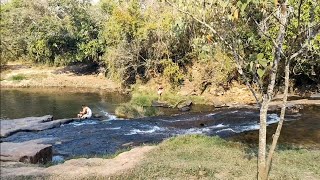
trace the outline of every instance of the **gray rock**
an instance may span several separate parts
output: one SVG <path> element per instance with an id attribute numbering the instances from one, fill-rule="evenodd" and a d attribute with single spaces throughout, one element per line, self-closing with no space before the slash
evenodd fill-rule
<path id="1" fill-rule="evenodd" d="M 179 109 L 182 109 L 186 107 L 189 107 L 193 104 L 191 100 L 188 100 L 180 102 L 177 104 L 177 108 Z"/>
<path id="2" fill-rule="evenodd" d="M 43 163 L 50 162 L 52 159 L 52 145 L 46 144 L 42 144 L 38 141 L 33 140 L 31 141 L 27 141 L 19 143 L 8 142 L 4 142 L 0 143 L 0 157 L 1 161 L 9 161 L 20 162 L 36 164 L 37 163 Z"/>
<path id="3" fill-rule="evenodd" d="M 183 112 L 190 111 L 192 109 L 188 106 L 183 107 L 178 109 Z"/>
<path id="4" fill-rule="evenodd" d="M 0 136 L 2 137 L 6 137 L 18 132 L 25 131 L 39 131 L 53 128 L 58 127 L 62 124 L 68 123 L 73 121 L 76 119 L 65 119 L 53 120 L 53 118 L 50 114 L 45 116 L 39 117 L 28 117 L 19 119 L 5 120 L 1 120 L 1 127 Z"/>
<path id="5" fill-rule="evenodd" d="M 320 100 L 320 93 L 314 93 L 316 94 L 311 94 L 310 99 Z"/>
<path id="6" fill-rule="evenodd" d="M 166 102 L 152 101 L 152 106 L 155 107 L 159 107 L 170 108 L 170 105 Z"/>

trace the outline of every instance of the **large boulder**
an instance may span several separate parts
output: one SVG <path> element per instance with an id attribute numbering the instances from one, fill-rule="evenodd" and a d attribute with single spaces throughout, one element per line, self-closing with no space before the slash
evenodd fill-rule
<path id="1" fill-rule="evenodd" d="M 187 101 L 182 101 L 178 103 L 176 107 L 181 111 L 187 111 L 191 110 L 191 108 L 192 104 L 193 104 L 191 100 L 185 100 Z"/>
<path id="2" fill-rule="evenodd" d="M 1 120 L 1 127 L 0 136 L 2 137 L 6 137 L 18 132 L 23 131 L 39 131 L 53 128 L 58 127 L 62 124 L 68 123 L 75 120 L 76 119 L 65 119 L 53 120 L 53 118 L 50 114 L 45 116 L 39 117 L 29 117 L 17 119 L 7 120 Z"/>
<path id="3" fill-rule="evenodd" d="M 27 141 L 19 143 L 8 142 L 4 142 L 0 143 L 0 160 L 3 161 L 10 161 L 28 163 L 36 164 L 37 163 L 46 163 L 51 161 L 52 159 L 52 145 L 46 144 L 42 144 L 38 141 L 33 140 L 31 141 Z"/>

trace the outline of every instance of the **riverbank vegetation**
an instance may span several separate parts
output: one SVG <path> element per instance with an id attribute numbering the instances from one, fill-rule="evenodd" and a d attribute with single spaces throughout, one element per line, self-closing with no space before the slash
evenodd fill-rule
<path id="1" fill-rule="evenodd" d="M 188 135 L 168 139 L 159 145 L 156 149 L 149 153 L 141 164 L 133 169 L 118 175 L 114 175 L 109 179 L 256 179 L 257 176 L 256 171 L 257 167 L 256 160 L 257 148 L 250 148 L 246 145 L 234 142 L 229 142 L 216 137 L 211 137 L 200 135 Z M 316 179 L 320 177 L 320 167 L 318 163 L 320 155 L 320 151 L 286 147 L 278 149 L 279 153 L 274 157 L 273 164 L 273 169 L 270 175 L 270 179 Z M 106 177 L 94 177 L 94 179 L 102 179 Z"/>
<path id="2" fill-rule="evenodd" d="M 1 10 L 1 34 L 4 38 L 1 44 L 2 64 L 10 60 L 21 59 L 51 65 L 68 65 L 76 63 L 95 64 L 101 68 L 100 72 L 125 87 L 129 87 L 140 82 L 144 84 L 154 80 L 161 84 L 169 85 L 171 89 L 177 90 L 190 82 L 192 89 L 191 94 L 201 95 L 213 88 L 222 87 L 224 92 L 235 81 L 244 84 L 250 89 L 260 108 L 260 125 L 258 163 L 258 179 L 268 179 L 273 155 L 284 119 L 288 92 L 296 87 L 308 84 L 310 90 L 319 91 L 320 53 L 320 6 L 318 1 L 312 0 L 301 1 L 297 3 L 292 0 L 285 0 L 265 1 L 261 0 L 231 1 L 214 0 L 210 1 L 182 1 L 130 0 L 126 1 L 110 0 L 103 0 L 97 5 L 93 5 L 88 1 L 75 1 L 69 0 L 53 1 L 49 0 L 37 1 L 14 0 L 4 4 Z M 267 113 L 270 102 L 277 91 L 284 93 L 279 125 L 274 136 L 270 152 L 266 154 L 266 125 Z M 138 98 L 134 97 L 128 105 L 123 105 L 122 112 L 132 111 L 134 115 L 150 115 L 154 112 L 143 106 L 153 99 L 143 96 Z M 24 33 L 16 35 L 17 30 Z"/>
<path id="3" fill-rule="evenodd" d="M 199 95 L 212 86 L 228 86 L 231 80 L 245 81 L 238 76 L 232 52 L 224 47 L 214 35 L 193 18 L 179 11 L 163 1 L 149 0 L 145 1 L 131 0 L 127 1 L 107 0 L 102 0 L 97 4 L 92 4 L 88 1 L 77 1 L 67 0 L 53 1 L 49 0 L 38 1 L 13 0 L 2 4 L 1 11 L 1 66 L 10 61 L 22 60 L 28 62 L 52 65 L 68 65 L 82 62 L 86 64 L 99 64 L 101 71 L 109 78 L 125 86 L 129 86 L 138 82 L 147 82 L 152 79 L 157 79 L 169 84 L 173 87 L 179 87 L 190 81 Z M 199 12 L 206 21 L 212 23 L 220 33 L 224 30 L 223 36 L 237 37 L 248 39 L 247 44 L 243 48 L 242 54 L 246 56 L 243 67 L 245 72 L 254 71 L 266 81 L 268 72 L 268 61 L 272 56 L 269 51 L 273 44 L 266 39 L 259 40 L 261 34 L 258 29 L 251 27 L 255 26 L 254 22 L 244 22 L 237 20 L 238 16 L 245 16 L 244 13 L 252 7 L 248 1 L 240 10 L 231 8 L 230 17 L 224 21 L 237 21 L 240 28 L 237 32 L 228 32 L 221 22 L 224 15 L 207 7 L 212 5 L 194 6 L 192 12 Z M 314 40 L 310 40 L 310 47 L 306 53 L 292 62 L 293 81 L 292 86 L 302 84 L 306 81 L 310 84 L 319 84 L 319 35 Z M 302 27 L 312 20 L 315 28 L 317 27 L 319 9 L 315 1 L 310 0 L 297 7 L 293 7 L 294 14 L 288 26 L 289 30 L 288 36 L 294 36 L 292 41 L 285 42 L 286 47 L 299 43 L 304 34 L 295 36 L 295 28 Z M 224 8 L 228 11 L 227 4 L 217 1 L 213 8 Z M 253 11 L 248 14 L 254 15 L 258 23 L 261 13 Z M 183 4 L 177 3 L 178 7 L 183 9 Z M 250 77 L 250 81 L 255 82 L 254 77 Z M 298 10 L 302 12 L 297 19 Z M 276 78 L 281 81 L 281 75 Z M 280 68 L 284 68 L 281 64 Z"/>
<path id="4" fill-rule="evenodd" d="M 183 95 L 177 93 L 172 90 L 167 90 L 163 93 L 161 97 L 157 94 L 156 89 L 156 85 L 150 83 L 147 85 L 137 85 L 132 88 L 131 94 L 131 98 L 129 102 L 121 104 L 115 111 L 115 113 L 118 117 L 131 118 L 151 116 L 162 115 L 157 107 L 170 108 L 178 108 L 182 104 L 189 100 L 193 104 L 207 104 L 211 103 L 201 96 Z"/>

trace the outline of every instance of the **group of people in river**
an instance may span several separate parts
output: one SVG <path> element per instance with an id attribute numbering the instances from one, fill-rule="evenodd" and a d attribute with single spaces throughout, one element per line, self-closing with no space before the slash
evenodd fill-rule
<path id="1" fill-rule="evenodd" d="M 86 105 L 82 105 L 82 112 L 81 110 L 77 116 L 78 118 L 83 119 L 90 119 L 92 116 L 92 110 Z M 164 89 L 162 85 L 159 85 L 157 91 L 158 97 L 159 95 L 158 100 L 161 100 L 161 96 L 163 92 Z"/>

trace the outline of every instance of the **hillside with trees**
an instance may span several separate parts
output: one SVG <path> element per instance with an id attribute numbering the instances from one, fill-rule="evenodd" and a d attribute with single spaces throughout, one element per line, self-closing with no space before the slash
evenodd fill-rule
<path id="1" fill-rule="evenodd" d="M 1 5 L 1 65 L 9 61 L 23 60 L 29 62 L 45 64 L 52 66 L 63 66 L 77 63 L 96 64 L 105 69 L 107 77 L 120 83 L 125 86 L 135 84 L 138 79 L 144 82 L 160 77 L 173 86 L 181 86 L 185 80 L 194 81 L 198 89 L 204 90 L 207 86 L 226 84 L 234 79 L 255 84 L 267 82 L 271 64 L 273 43 L 267 36 L 275 38 L 277 29 L 271 22 L 276 20 L 271 13 L 277 5 L 270 1 L 245 1 L 241 3 L 234 1 L 187 1 L 175 1 L 176 8 L 165 1 L 147 0 L 143 1 L 137 0 L 120 1 L 116 0 L 103 0 L 94 5 L 87 1 L 60 0 L 56 1 L 47 0 L 37 1 L 13 0 Z M 319 28 L 319 1 L 310 0 L 299 3 L 292 3 L 290 17 L 287 27 L 286 40 L 284 44 L 284 56 L 300 49 L 305 41 L 306 37 L 309 37 L 306 50 L 292 61 L 290 69 L 292 76 L 291 86 L 310 84 L 316 86 L 320 82 L 319 78 L 320 66 L 319 57 L 320 51 L 319 45 L 320 37 L 310 38 Z M 232 42 L 243 59 L 241 66 L 247 76 L 246 80 L 239 76 L 233 53 L 219 38 L 223 38 L 228 44 Z M 202 21 L 213 27 L 219 35 L 213 33 L 198 20 Z M 197 16 L 181 12 L 180 8 Z M 280 71 L 284 70 L 284 63 L 279 65 Z M 277 75 L 277 82 L 283 81 L 282 77 Z"/>
<path id="2" fill-rule="evenodd" d="M 145 84 L 151 81 L 157 81 L 165 84 L 176 90 L 180 88 L 188 82 L 198 94 L 202 94 L 210 87 L 221 87 L 227 90 L 233 81 L 246 85 L 253 95 L 260 110 L 258 161 L 258 179 L 268 179 L 273 156 L 285 116 L 288 93 L 296 93 L 300 90 L 315 91 L 320 92 L 320 0 L 244 0 L 238 1 L 208 0 L 102 0 L 96 5 L 87 0 L 54 0 L 13 0 L 1 4 L 1 67 L 9 62 L 20 61 L 51 66 L 65 66 L 81 64 L 93 64 L 99 67 L 100 71 L 109 79 L 119 84 L 123 87 L 132 87 L 137 84 Z M 278 92 L 283 94 L 279 123 L 275 133 L 272 137 L 272 144 L 268 148 L 266 143 L 267 125 L 267 114 L 271 101 Z M 145 98 L 137 103 L 143 102 L 138 108 L 144 109 L 144 104 L 152 102 Z M 132 108 L 134 103 L 128 103 L 123 108 Z M 134 96 L 131 101 L 135 101 Z"/>

